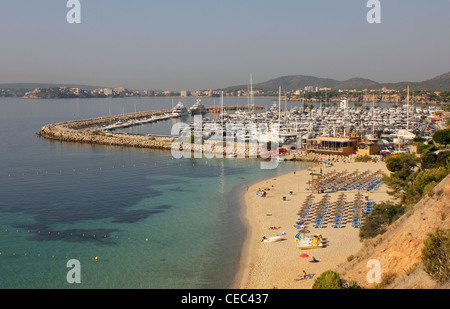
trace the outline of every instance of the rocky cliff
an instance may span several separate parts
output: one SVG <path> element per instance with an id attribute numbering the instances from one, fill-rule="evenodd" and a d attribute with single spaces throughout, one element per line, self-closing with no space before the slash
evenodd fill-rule
<path id="1" fill-rule="evenodd" d="M 421 261 L 421 251 L 424 246 L 424 241 L 430 233 L 434 233 L 437 228 L 450 229 L 450 174 L 434 188 L 430 194 L 426 196 L 397 221 L 392 224 L 385 233 L 365 242 L 363 247 L 358 253 L 354 255 L 352 260 L 339 266 L 338 271 L 344 280 L 355 281 L 362 286 L 368 288 L 373 287 L 374 283 L 370 284 L 367 281 L 367 274 L 369 270 L 367 262 L 372 259 L 379 260 L 382 273 L 391 277 L 392 281 L 386 288 L 419 289 L 450 288 L 450 282 L 445 286 L 440 286 L 429 278 L 422 268 Z"/>

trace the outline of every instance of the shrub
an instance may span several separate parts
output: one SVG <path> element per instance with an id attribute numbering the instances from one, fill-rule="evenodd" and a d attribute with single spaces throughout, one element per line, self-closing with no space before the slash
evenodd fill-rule
<path id="1" fill-rule="evenodd" d="M 395 273 L 391 272 L 386 272 L 388 273 L 383 273 L 381 277 L 381 282 L 378 284 L 376 286 L 377 289 L 383 289 L 393 283 L 397 275 Z"/>
<path id="2" fill-rule="evenodd" d="M 422 259 L 424 270 L 432 279 L 440 283 L 447 283 L 450 279 L 450 229 L 444 231 L 440 229 L 436 229 L 435 233 L 430 233 L 427 238 L 424 242 L 424 247 L 422 250 Z"/>
<path id="3" fill-rule="evenodd" d="M 439 167 L 439 168 L 428 170 L 424 170 L 417 174 L 417 176 L 413 178 L 411 182 L 406 186 L 405 191 L 405 201 L 407 205 L 413 204 L 419 201 L 434 185 L 438 183 L 447 176 L 449 172 L 446 167 Z M 433 183 L 433 185 L 429 185 Z"/>
<path id="4" fill-rule="evenodd" d="M 372 238 L 380 234 L 383 234 L 388 226 L 398 219 L 405 212 L 405 208 L 400 205 L 397 205 L 390 202 L 382 202 L 382 203 L 375 205 L 371 214 L 367 216 L 364 224 L 360 227 L 360 231 L 359 233 L 360 239 L 365 239 Z"/>
<path id="5" fill-rule="evenodd" d="M 312 287 L 312 289 L 342 289 L 342 281 L 340 277 L 339 273 L 329 270 L 324 272 L 320 275 L 320 276 L 316 278 Z"/>
<path id="6" fill-rule="evenodd" d="M 362 287 L 355 281 L 345 281 L 344 283 L 343 281 L 342 288 L 345 289 L 362 289 Z"/>

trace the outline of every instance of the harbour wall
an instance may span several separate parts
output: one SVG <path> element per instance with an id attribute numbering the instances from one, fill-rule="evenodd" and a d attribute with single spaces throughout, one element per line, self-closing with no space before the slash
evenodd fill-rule
<path id="1" fill-rule="evenodd" d="M 66 142 L 82 143 L 104 145 L 131 147 L 165 150 L 172 150 L 172 144 L 176 141 L 177 137 L 153 135 L 152 134 L 144 135 L 116 134 L 113 132 L 108 133 L 100 132 L 102 126 L 106 126 L 118 122 L 124 122 L 134 119 L 138 120 L 153 116 L 163 115 L 172 112 L 172 110 L 159 110 L 155 111 L 150 111 L 102 117 L 81 120 L 77 120 L 45 125 L 36 134 L 40 136 L 48 139 Z M 223 110 L 247 110 L 246 106 L 225 106 Z M 202 151 L 202 145 L 197 145 L 192 147 L 192 151 Z M 181 143 L 178 148 L 181 150 L 188 148 Z M 255 106 L 254 109 L 263 109 L 263 107 Z M 221 152 L 225 154 L 225 147 Z M 207 107 L 207 109 L 212 109 L 212 107 Z"/>

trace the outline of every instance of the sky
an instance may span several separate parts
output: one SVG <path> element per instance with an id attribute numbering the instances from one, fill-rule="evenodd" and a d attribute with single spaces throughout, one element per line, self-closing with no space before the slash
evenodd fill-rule
<path id="1" fill-rule="evenodd" d="M 81 0 L 81 24 L 67 23 L 67 0 L 0 0 L 0 83 L 59 83 L 160 90 L 187 90 L 216 89 L 236 85 L 248 84 L 252 73 L 254 84 L 287 75 L 307 75 L 344 80 L 355 77 L 367 78 L 379 82 L 422 81 L 450 71 L 450 0 L 381 0 L 381 23 L 368 23 L 367 15 L 371 8 L 367 6 L 368 0 L 130 0 Z"/>

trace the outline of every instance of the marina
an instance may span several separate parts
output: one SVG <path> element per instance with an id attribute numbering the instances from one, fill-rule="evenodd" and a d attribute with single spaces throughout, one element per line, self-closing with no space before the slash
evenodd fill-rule
<path id="1" fill-rule="evenodd" d="M 408 104 L 399 106 L 381 106 L 372 102 L 359 105 L 349 103 L 346 97 L 342 97 L 339 105 L 331 106 L 320 103 L 319 107 L 300 103 L 288 109 L 286 101 L 282 102 L 281 96 L 268 108 L 253 105 L 243 106 L 223 106 L 223 96 L 219 107 L 204 107 L 199 98 L 191 107 L 187 107 L 181 102 L 175 105 L 172 112 L 156 113 L 149 117 L 137 118 L 130 117 L 125 121 L 120 121 L 96 127 L 95 130 L 109 134 L 125 128 L 178 118 L 185 122 L 187 115 L 201 115 L 201 125 L 188 121 L 189 130 L 185 128 L 173 137 L 182 135 L 189 139 L 191 135 L 200 136 L 202 144 L 207 144 L 209 140 L 216 140 L 219 134 L 223 134 L 223 139 L 228 142 L 233 141 L 240 147 L 242 153 L 242 145 L 263 144 L 270 142 L 277 142 L 280 149 L 285 149 L 290 152 L 302 150 L 324 154 L 343 155 L 355 154 L 360 155 L 369 155 L 405 151 L 405 145 L 411 145 L 413 140 L 417 135 L 429 140 L 435 130 L 444 127 L 443 121 L 436 121 L 440 109 L 435 106 L 417 106 Z M 260 146 L 259 154 L 266 148 Z M 227 155 L 234 156 L 238 153 L 234 152 Z M 153 132 L 148 132 L 146 136 L 151 136 Z M 273 131 L 276 126 L 277 131 Z"/>

